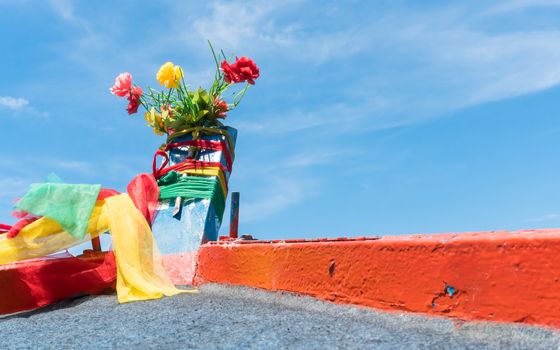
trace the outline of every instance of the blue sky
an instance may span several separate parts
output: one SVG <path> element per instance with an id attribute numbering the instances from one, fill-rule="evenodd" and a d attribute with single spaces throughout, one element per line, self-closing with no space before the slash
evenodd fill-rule
<path id="1" fill-rule="evenodd" d="M 209 84 L 214 66 L 205 39 L 227 52 L 252 57 L 261 68 L 261 76 L 237 110 L 228 115 L 227 123 L 239 129 L 237 156 L 230 188 L 241 192 L 241 232 L 264 238 L 320 237 L 560 227 L 560 86 L 560 0 L 467 2 L 403 1 L 178 1 L 113 1 L 109 2 L 0 0 L 0 131 L 0 222 L 11 223 L 11 201 L 24 193 L 30 183 L 43 180 L 52 172 L 71 183 L 98 183 L 121 190 L 135 174 L 149 171 L 154 150 L 163 142 L 144 125 L 141 115 L 127 116 L 124 102 L 108 93 L 117 73 L 129 71 L 140 86 L 156 86 L 155 73 L 161 64 L 169 60 L 181 65 L 192 86 Z"/>

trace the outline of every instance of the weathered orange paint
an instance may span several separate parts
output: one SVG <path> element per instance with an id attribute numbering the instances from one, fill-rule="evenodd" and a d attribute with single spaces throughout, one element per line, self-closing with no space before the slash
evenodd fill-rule
<path id="1" fill-rule="evenodd" d="M 210 282 L 224 283 L 300 293 L 335 302 L 363 305 L 388 310 L 399 310 L 449 316 L 469 320 L 485 320 L 526 323 L 560 327 L 560 230 L 533 230 L 529 231 L 396 236 L 370 240 L 365 239 L 338 241 L 254 242 L 249 243 L 221 242 L 205 245 L 200 249 L 195 280 L 198 284 Z"/>

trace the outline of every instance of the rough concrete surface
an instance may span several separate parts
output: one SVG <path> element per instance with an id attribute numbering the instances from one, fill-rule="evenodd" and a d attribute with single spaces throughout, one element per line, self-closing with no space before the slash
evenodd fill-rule
<path id="1" fill-rule="evenodd" d="M 207 285 L 200 288 L 200 294 L 186 294 L 159 300 L 118 305 L 115 295 L 78 298 L 40 310 L 0 318 L 0 349 L 560 349 L 560 332 L 544 328 L 506 324 L 480 323 L 463 323 L 443 318 L 433 318 L 410 314 L 381 312 L 365 308 L 333 304 L 286 293 L 272 293 L 248 288 L 217 285 Z"/>

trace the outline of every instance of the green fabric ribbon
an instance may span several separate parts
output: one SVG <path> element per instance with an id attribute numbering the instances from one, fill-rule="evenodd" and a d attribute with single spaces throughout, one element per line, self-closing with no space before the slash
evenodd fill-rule
<path id="1" fill-rule="evenodd" d="M 218 178 L 216 177 L 182 176 L 175 171 L 171 171 L 157 181 L 160 188 L 160 200 L 173 199 L 180 197 L 186 199 L 210 199 L 221 222 L 225 208 L 225 199 Z"/>
<path id="2" fill-rule="evenodd" d="M 59 223 L 63 229 L 76 239 L 81 240 L 85 237 L 89 221 L 102 185 L 71 184 L 57 183 L 38 183 L 31 185 L 29 190 L 25 196 L 15 204 L 16 208 L 38 216 L 42 216 L 47 217 Z"/>

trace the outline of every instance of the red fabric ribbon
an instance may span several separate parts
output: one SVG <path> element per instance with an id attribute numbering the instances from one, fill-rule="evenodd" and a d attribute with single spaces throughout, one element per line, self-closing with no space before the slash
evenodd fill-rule
<path id="1" fill-rule="evenodd" d="M 112 196 L 120 194 L 121 193 L 113 189 L 103 188 L 102 188 L 99 193 L 97 200 L 100 201 Z"/>
<path id="2" fill-rule="evenodd" d="M 156 180 L 152 174 L 140 174 L 134 177 L 127 187 L 127 191 L 135 206 L 144 216 L 150 227 L 154 218 L 158 203 L 159 197 L 159 187 Z"/>
<path id="3" fill-rule="evenodd" d="M 22 229 L 26 226 L 37 220 L 40 217 L 34 216 L 29 216 L 22 219 L 21 219 L 14 224 L 8 232 L 7 235 L 8 238 L 13 238 L 17 236 L 21 230 Z"/>
<path id="4" fill-rule="evenodd" d="M 6 314 L 35 309 L 75 296 L 83 294 L 99 294 L 115 289 L 116 273 L 116 266 L 113 252 L 103 256 L 92 258 L 86 258 L 68 257 L 52 259 L 46 258 L 23 261 L 11 264 L 0 265 L 0 279 L 2 287 L 0 291 L 0 314 Z"/>

